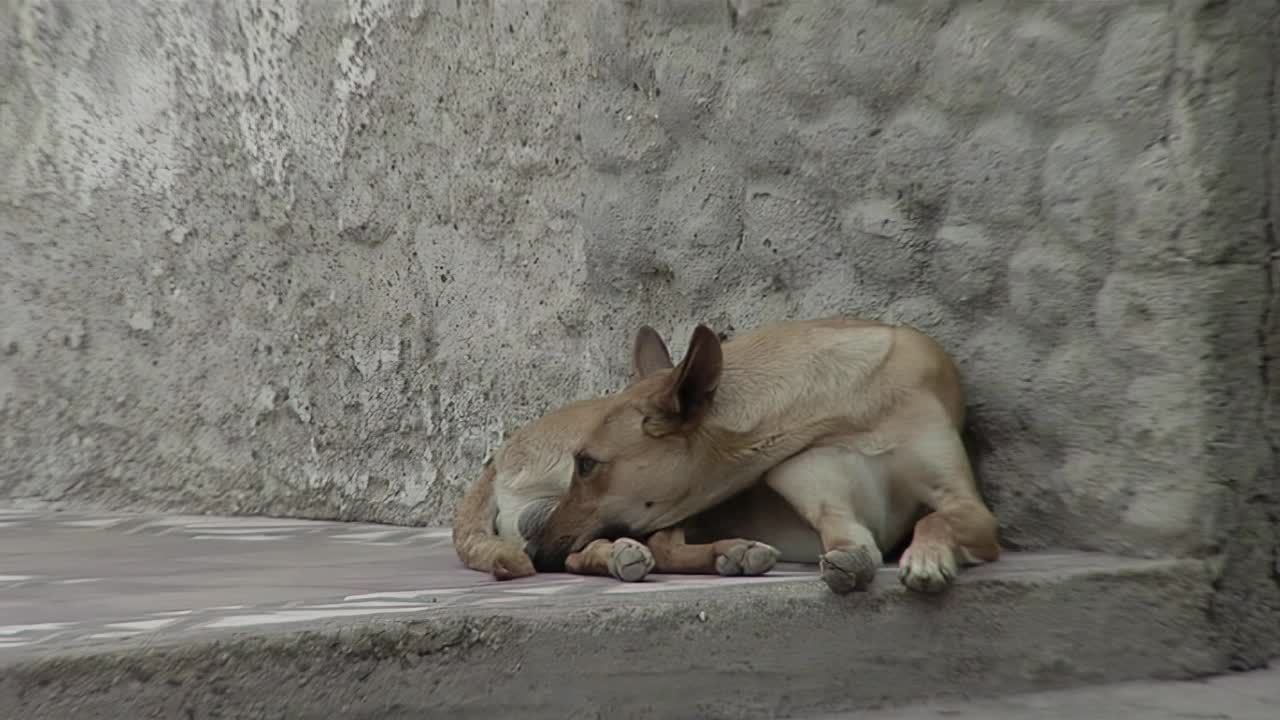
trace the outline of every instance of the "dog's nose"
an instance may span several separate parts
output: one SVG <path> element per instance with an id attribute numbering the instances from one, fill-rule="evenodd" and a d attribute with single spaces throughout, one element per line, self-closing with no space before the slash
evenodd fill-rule
<path id="1" fill-rule="evenodd" d="M 526 552 L 531 558 L 535 569 L 539 572 L 564 572 L 566 560 L 571 550 L 573 538 L 566 536 L 549 543 L 541 543 L 531 542 L 526 545 Z"/>

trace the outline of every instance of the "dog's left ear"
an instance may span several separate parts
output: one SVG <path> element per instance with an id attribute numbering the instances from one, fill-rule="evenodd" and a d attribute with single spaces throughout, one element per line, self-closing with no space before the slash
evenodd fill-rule
<path id="1" fill-rule="evenodd" d="M 632 382 L 641 379 L 655 372 L 673 368 L 673 363 L 668 349 L 658 333 L 651 326 L 643 325 L 637 332 L 633 346 L 632 361 Z"/>
<path id="2" fill-rule="evenodd" d="M 695 328 L 685 357 L 672 373 L 670 382 L 652 399 L 657 415 L 646 420 L 646 429 L 656 436 L 690 429 L 699 422 L 709 406 L 720 381 L 723 364 L 723 358 L 720 338 L 703 324 Z"/>

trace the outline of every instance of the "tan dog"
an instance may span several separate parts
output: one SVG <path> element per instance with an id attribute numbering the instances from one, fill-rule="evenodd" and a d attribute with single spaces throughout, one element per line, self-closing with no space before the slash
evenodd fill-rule
<path id="1" fill-rule="evenodd" d="M 883 561 L 883 553 L 915 535 L 900 560 L 900 580 L 912 590 L 936 592 L 951 584 L 961 564 L 996 561 L 999 556 L 996 522 L 978 493 L 960 433 L 965 411 L 957 369 L 949 356 L 929 337 L 910 327 L 838 318 L 772 324 L 722 344 L 711 330 L 698 325 L 681 365 L 673 367 L 666 345 L 650 327 L 641 328 L 634 343 L 632 384 L 614 395 L 572 403 L 518 430 L 501 446 L 464 499 L 455 518 L 454 543 L 465 565 L 502 579 L 560 570 L 638 580 L 650 571 L 737 574 L 767 573 L 777 560 L 818 563 L 823 580 L 837 593 L 867 588 Z"/>

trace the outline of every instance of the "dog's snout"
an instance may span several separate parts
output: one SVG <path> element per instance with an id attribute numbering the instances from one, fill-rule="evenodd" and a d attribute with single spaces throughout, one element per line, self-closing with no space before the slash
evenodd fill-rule
<path id="1" fill-rule="evenodd" d="M 594 534 L 594 538 L 615 541 L 622 538 L 634 537 L 635 533 L 630 526 L 624 523 L 615 521 L 607 524 Z"/>
<path id="2" fill-rule="evenodd" d="M 541 572 L 563 572 L 569 555 L 580 550 L 594 540 L 601 539 L 614 540 L 635 535 L 630 528 L 624 524 L 614 522 L 606 524 L 593 532 L 588 532 L 578 536 L 570 535 L 560 535 L 549 538 L 545 537 L 529 541 L 526 545 L 526 552 L 532 558 L 535 569 Z"/>
<path id="3" fill-rule="evenodd" d="M 573 536 L 562 536 L 546 542 L 531 541 L 526 547 L 527 554 L 531 557 L 535 569 L 539 572 L 563 572 L 568 555 L 572 552 L 574 540 Z"/>
<path id="4" fill-rule="evenodd" d="M 533 545 L 545 532 L 550 517 L 557 505 L 557 500 L 541 500 L 530 503 L 521 513 L 518 519 L 517 526 L 519 534 Z"/>

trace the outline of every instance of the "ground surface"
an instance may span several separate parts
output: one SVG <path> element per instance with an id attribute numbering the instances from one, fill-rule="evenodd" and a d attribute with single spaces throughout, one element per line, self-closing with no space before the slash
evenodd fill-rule
<path id="1" fill-rule="evenodd" d="M 449 530 L 264 518 L 104 514 L 0 509 L 0 657 L 106 645 L 125 639 L 159 641 L 209 631 L 293 626 L 300 623 L 451 608 L 522 605 L 542 599 L 590 595 L 624 595 L 704 588 L 713 585 L 778 582 L 813 576 L 812 568 L 780 568 L 763 578 L 654 577 L 640 584 L 560 574 L 502 583 L 460 566 L 453 552 Z"/>
<path id="2" fill-rule="evenodd" d="M 1201 682 L 1130 683 L 1063 691 L 1030 694 L 985 701 L 941 703 L 879 711 L 822 716 L 821 720 L 839 720 L 856 717 L 862 720 L 925 720 L 945 718 L 949 720 L 1112 720 L 1275 720 L 1280 706 L 1280 668 L 1214 678 Z"/>
<path id="3" fill-rule="evenodd" d="M 552 573 L 502 584 L 458 564 L 446 529 L 237 517 L 111 514 L 0 507 L 0 717 L 49 718 L 187 717 L 192 718 L 532 718 L 731 718 L 810 717 L 851 708 L 887 707 L 951 697 L 989 697 L 1155 677 L 1196 677 L 1223 667 L 1206 614 L 1213 592 L 1204 562 L 1131 560 L 1095 554 L 1009 554 L 997 564 L 969 571 L 943 596 L 923 597 L 903 590 L 892 567 L 883 569 L 870 592 L 838 597 L 827 591 L 810 566 L 784 566 L 763 577 L 653 576 L 638 584 Z M 1258 715 L 1265 681 L 1234 679 L 1203 686 L 1145 686 L 901 710 L 884 718 L 961 717 L 1208 717 L 1248 720 Z M 1185 697 L 1189 715 L 1172 714 L 1154 701 Z"/>

